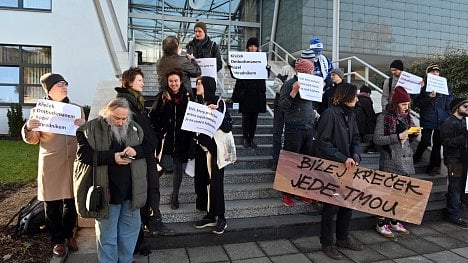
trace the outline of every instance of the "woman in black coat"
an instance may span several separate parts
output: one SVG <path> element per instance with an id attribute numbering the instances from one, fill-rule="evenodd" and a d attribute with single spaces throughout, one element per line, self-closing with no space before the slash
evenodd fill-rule
<path id="1" fill-rule="evenodd" d="M 255 134 L 257 125 L 258 113 L 262 113 L 266 112 L 266 84 L 264 79 L 238 79 L 237 78 L 232 97 L 232 102 L 239 102 L 239 111 L 242 115 L 243 142 L 243 146 L 247 148 L 249 147 L 256 148 L 257 144 L 253 141 Z M 253 37 L 247 40 L 246 48 L 248 52 L 258 52 L 259 42 L 257 38 Z M 266 69 L 270 69 L 268 65 Z"/>
<path id="2" fill-rule="evenodd" d="M 224 215 L 225 211 L 224 188 L 224 168 L 219 168 L 217 162 L 217 147 L 223 147 L 216 145 L 215 139 L 199 132 L 195 138 L 197 143 L 195 149 L 195 191 L 197 195 L 196 204 L 196 209 L 207 212 L 203 219 L 194 224 L 194 228 L 204 228 L 210 226 L 216 226 L 212 232 L 216 234 L 222 234 L 227 227 L 226 219 Z M 211 77 L 204 76 L 197 79 L 196 85 L 197 91 L 197 102 L 206 105 L 210 108 L 223 112 L 226 106 L 223 100 L 218 101 L 219 97 L 215 96 L 216 86 L 215 80 Z M 225 132 L 230 132 L 232 128 L 232 120 L 226 109 L 224 119 L 219 129 Z"/>
<path id="3" fill-rule="evenodd" d="M 159 145 L 157 151 L 159 154 L 162 149 L 162 155 L 168 155 L 172 157 L 173 165 L 173 189 L 171 197 L 171 209 L 178 209 L 179 205 L 178 196 L 182 180 L 183 170 L 183 164 L 187 163 L 190 151 L 191 133 L 181 129 L 184 116 L 191 97 L 187 89 L 182 83 L 183 73 L 178 70 L 171 70 L 166 75 L 168 87 L 163 87 L 162 91 L 157 94 L 155 101 L 149 114 L 154 131 L 160 140 L 164 140 L 163 145 Z"/>
<path id="4" fill-rule="evenodd" d="M 144 132 L 144 137 L 142 145 L 146 157 L 147 165 L 148 197 L 145 207 L 142 211 L 142 221 L 152 234 L 160 234 L 165 235 L 173 233 L 173 230 L 169 229 L 163 224 L 159 207 L 160 203 L 160 188 L 159 177 L 156 172 L 156 164 L 157 162 L 154 155 L 156 147 L 158 143 L 158 139 L 152 128 L 150 121 L 148 117 L 148 113 L 144 105 L 144 99 L 141 93 L 143 89 L 144 85 L 143 79 L 144 75 L 140 68 L 131 68 L 123 72 L 122 77 L 122 87 L 115 88 L 117 93 L 116 97 L 124 98 L 128 101 L 132 115 L 132 119 L 141 126 Z"/>

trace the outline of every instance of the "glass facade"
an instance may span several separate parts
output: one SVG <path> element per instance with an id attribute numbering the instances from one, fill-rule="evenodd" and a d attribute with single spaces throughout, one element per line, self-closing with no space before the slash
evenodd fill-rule
<path id="1" fill-rule="evenodd" d="M 368 55 L 376 57 L 383 56 L 405 58 L 426 58 L 430 56 L 443 53 L 447 47 L 468 49 L 468 2 L 463 0 L 438 1 L 430 0 L 416 0 L 412 1 L 396 0 L 392 1 L 380 0 L 340 0 L 340 57 L 351 55 L 361 56 Z M 276 35 L 276 42 L 289 51 L 293 52 L 308 47 L 310 37 L 318 37 L 323 41 L 325 52 L 332 52 L 333 0 L 298 1 L 290 0 L 281 0 Z M 264 0 L 263 5 L 264 20 L 272 19 L 272 12 L 275 1 L 268 1 Z M 270 33 L 271 26 L 264 26 L 268 23 L 262 23 L 263 32 L 267 38 Z"/>
<path id="2" fill-rule="evenodd" d="M 51 10 L 51 0 L 3 0 L 1 1 L 0 2 L 0 8 L 23 9 L 40 10 Z"/>
<path id="3" fill-rule="evenodd" d="M 32 104 L 36 103 L 37 99 L 43 98 L 45 94 L 40 83 L 40 78 L 43 74 L 51 72 L 51 47 L 12 45 L 4 45 L 0 44 L 0 104 L 17 103 L 28 104 Z"/>
<path id="4" fill-rule="evenodd" d="M 193 31 L 195 23 L 201 21 L 206 23 L 208 29 L 207 35 L 220 46 L 223 58 L 226 59 L 228 50 L 232 49 L 237 50 L 243 50 L 247 39 L 252 36 L 260 37 L 261 0 L 170 0 L 131 0 L 129 7 L 129 39 L 135 39 L 136 50 L 142 52 L 142 56 L 143 62 L 156 62 L 162 54 L 161 49 L 162 40 L 166 37 L 172 35 L 176 35 L 179 39 L 183 48 L 194 36 Z"/>

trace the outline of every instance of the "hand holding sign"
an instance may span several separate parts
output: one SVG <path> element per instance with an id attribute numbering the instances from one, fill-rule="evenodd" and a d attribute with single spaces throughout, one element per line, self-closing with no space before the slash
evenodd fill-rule
<path id="1" fill-rule="evenodd" d="M 298 80 L 300 84 L 300 87 L 299 92 L 302 99 L 315 101 L 320 102 L 322 101 L 323 86 L 324 80 L 323 82 L 323 78 L 313 75 L 304 73 L 298 73 Z"/>
<path id="2" fill-rule="evenodd" d="M 432 74 L 428 74 L 427 77 L 427 83 L 426 92 L 430 92 L 434 91 L 445 95 L 449 95 L 448 87 L 446 78 L 442 77 Z"/>

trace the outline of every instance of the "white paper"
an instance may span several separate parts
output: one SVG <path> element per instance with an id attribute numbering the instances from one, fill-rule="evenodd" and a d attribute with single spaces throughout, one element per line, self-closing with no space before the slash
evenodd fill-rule
<path id="1" fill-rule="evenodd" d="M 214 78 L 217 83 L 217 67 L 216 58 L 198 58 L 196 60 L 201 70 L 201 76 L 208 76 Z M 192 88 L 196 88 L 196 78 L 191 78 L 191 84 Z"/>
<path id="2" fill-rule="evenodd" d="M 222 113 L 215 109 L 211 110 L 208 106 L 189 101 L 187 107 L 181 128 L 183 130 L 202 133 L 207 135 L 213 137 L 216 131 L 221 125 L 224 117 L 223 113 Z"/>
<path id="3" fill-rule="evenodd" d="M 448 89 L 447 82 L 446 78 L 431 74 L 428 74 L 427 77 L 427 81 L 426 92 L 431 92 L 434 90 L 438 93 L 449 95 Z"/>
<path id="4" fill-rule="evenodd" d="M 267 65 L 266 52 L 229 52 L 229 63 L 231 66 L 231 71 L 235 78 L 240 79 L 267 79 L 268 75 L 266 67 Z"/>
<path id="5" fill-rule="evenodd" d="M 189 160 L 186 164 L 185 170 L 185 174 L 186 174 L 191 177 L 194 177 L 195 175 L 195 159 L 191 159 L 193 160 Z"/>
<path id="6" fill-rule="evenodd" d="M 78 106 L 70 104 L 49 100 L 39 99 L 34 110 L 34 114 L 33 118 L 39 120 L 40 124 L 38 128 L 32 129 L 35 131 L 41 131 L 53 133 L 60 134 L 75 136 L 78 127 L 74 123 L 75 120 L 81 118 L 81 110 Z"/>
<path id="7" fill-rule="evenodd" d="M 420 82 L 424 79 L 416 75 L 412 74 L 408 72 L 402 71 L 396 86 L 400 86 L 404 87 L 409 94 L 419 94 L 421 90 Z"/>
<path id="8" fill-rule="evenodd" d="M 239 103 L 233 103 L 233 108 L 234 110 L 238 110 L 239 108 Z"/>
<path id="9" fill-rule="evenodd" d="M 301 98 L 307 100 L 315 101 L 320 102 L 322 101 L 323 87 L 323 78 L 321 77 L 310 74 L 302 73 L 298 73 L 298 80 L 300 84 L 299 93 Z"/>

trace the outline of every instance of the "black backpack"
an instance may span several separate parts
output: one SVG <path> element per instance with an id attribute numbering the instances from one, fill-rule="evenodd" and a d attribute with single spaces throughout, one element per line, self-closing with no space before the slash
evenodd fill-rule
<path id="1" fill-rule="evenodd" d="M 18 216 L 17 223 L 15 227 L 15 232 L 12 237 L 16 239 L 24 235 L 30 235 L 35 234 L 41 232 L 45 229 L 45 215 L 44 202 L 37 199 L 37 197 L 34 197 L 12 217 L 6 225 L 5 228 L 9 226 L 12 221 Z"/>

